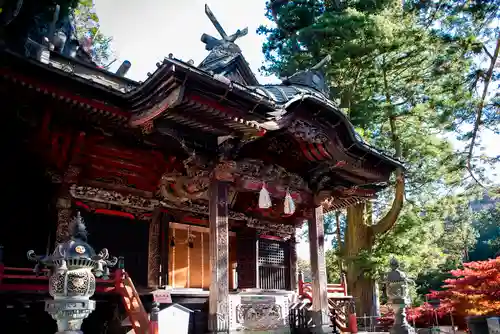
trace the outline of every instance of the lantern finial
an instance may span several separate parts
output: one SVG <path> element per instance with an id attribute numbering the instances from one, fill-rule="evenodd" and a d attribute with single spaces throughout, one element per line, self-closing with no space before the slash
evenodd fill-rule
<path id="1" fill-rule="evenodd" d="M 71 238 L 73 239 L 77 239 L 81 240 L 85 242 L 87 241 L 88 233 L 83 219 L 81 216 L 80 212 L 78 211 L 76 216 L 72 221 Z"/>

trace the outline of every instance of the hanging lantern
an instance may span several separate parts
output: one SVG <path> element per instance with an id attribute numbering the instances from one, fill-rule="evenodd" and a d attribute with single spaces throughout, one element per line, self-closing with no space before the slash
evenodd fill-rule
<path id="1" fill-rule="evenodd" d="M 290 193 L 287 189 L 284 201 L 284 214 L 287 215 L 293 215 L 295 211 L 295 204 L 292 197 Z"/>
<path id="2" fill-rule="evenodd" d="M 262 209 L 267 209 L 271 207 L 272 205 L 272 203 L 269 192 L 268 191 L 266 188 L 265 183 L 262 184 L 262 189 L 260 190 L 259 197 L 259 208 Z"/>

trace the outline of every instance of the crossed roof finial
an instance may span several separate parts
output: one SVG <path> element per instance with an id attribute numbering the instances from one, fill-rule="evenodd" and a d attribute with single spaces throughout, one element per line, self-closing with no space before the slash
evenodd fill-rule
<path id="1" fill-rule="evenodd" d="M 310 70 L 319 70 L 331 61 L 331 56 L 329 55 L 327 55 L 318 63 L 312 67 L 311 68 Z"/>
<path id="2" fill-rule="evenodd" d="M 202 39 L 202 43 L 203 41 L 206 45 L 206 50 L 212 50 L 216 46 L 221 45 L 225 43 L 233 43 L 239 38 L 244 36 L 248 34 L 248 27 L 241 30 L 239 29 L 233 34 L 229 36 L 227 34 L 207 4 L 205 4 L 205 12 L 207 16 L 210 20 L 220 35 L 222 39 L 218 39 L 212 36 L 203 33 Z"/>

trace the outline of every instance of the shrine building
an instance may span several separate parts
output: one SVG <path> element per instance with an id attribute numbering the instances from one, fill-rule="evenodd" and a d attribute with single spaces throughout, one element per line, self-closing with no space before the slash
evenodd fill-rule
<path id="1" fill-rule="evenodd" d="M 98 67 L 79 45 L 58 28 L 57 16 L 43 35 L 30 34 L 15 43 L 4 34 L 0 47 L 0 90 L 3 125 L 1 133 L 3 180 L 2 221 L 0 225 L 0 311 L 1 325 L 19 329 L 13 333 L 56 333 L 56 324 L 43 309 L 43 300 L 48 299 L 49 283 L 47 276 L 34 276 L 25 253 L 32 248 L 39 254 L 51 254 L 57 244 L 69 240 L 72 219 L 79 213 L 88 230 L 88 243 L 96 249 L 107 248 L 111 255 L 120 257 L 120 274 L 96 281 L 96 310 L 82 323 L 84 333 L 113 333 L 148 333 L 137 327 L 120 329 L 124 320 L 147 321 L 155 291 L 165 291 L 173 302 L 193 312 L 190 333 L 226 333 L 236 331 L 283 333 L 296 327 L 295 310 L 306 306 L 310 320 L 306 325 L 317 329 L 332 326 L 330 315 L 342 327 L 353 307 L 344 279 L 338 284 L 327 285 L 323 217 L 327 212 L 374 199 L 377 193 L 388 186 L 393 172 L 403 164 L 364 142 L 346 116 L 332 100 L 322 68 L 329 57 L 314 67 L 295 73 L 276 85 L 260 85 L 236 42 L 248 31 L 242 30 L 228 36 L 207 6 L 205 10 L 221 36 L 202 35 L 208 54 L 199 66 L 168 54 L 143 83 L 125 78 L 131 64 L 125 61 L 116 73 Z M 302 282 L 297 273 L 297 228 L 307 223 L 313 282 Z M 125 271 L 143 308 L 135 310 L 122 305 L 127 293 L 120 289 Z M 15 10 L 0 12 L 4 31 L 16 23 Z"/>

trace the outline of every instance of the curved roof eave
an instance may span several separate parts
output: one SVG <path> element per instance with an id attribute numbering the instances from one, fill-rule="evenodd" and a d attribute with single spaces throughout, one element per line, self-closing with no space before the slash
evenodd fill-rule
<path id="1" fill-rule="evenodd" d="M 370 153 L 398 168 L 405 170 L 404 164 L 400 161 L 389 155 L 380 151 L 376 148 L 363 141 L 346 115 L 341 111 L 329 100 L 325 100 L 309 94 L 305 94 L 293 98 L 283 105 L 283 109 L 288 113 L 288 112 L 292 106 L 305 100 L 309 100 L 322 107 L 319 112 L 333 112 L 347 128 L 351 142 L 359 148 L 368 153 Z"/>

